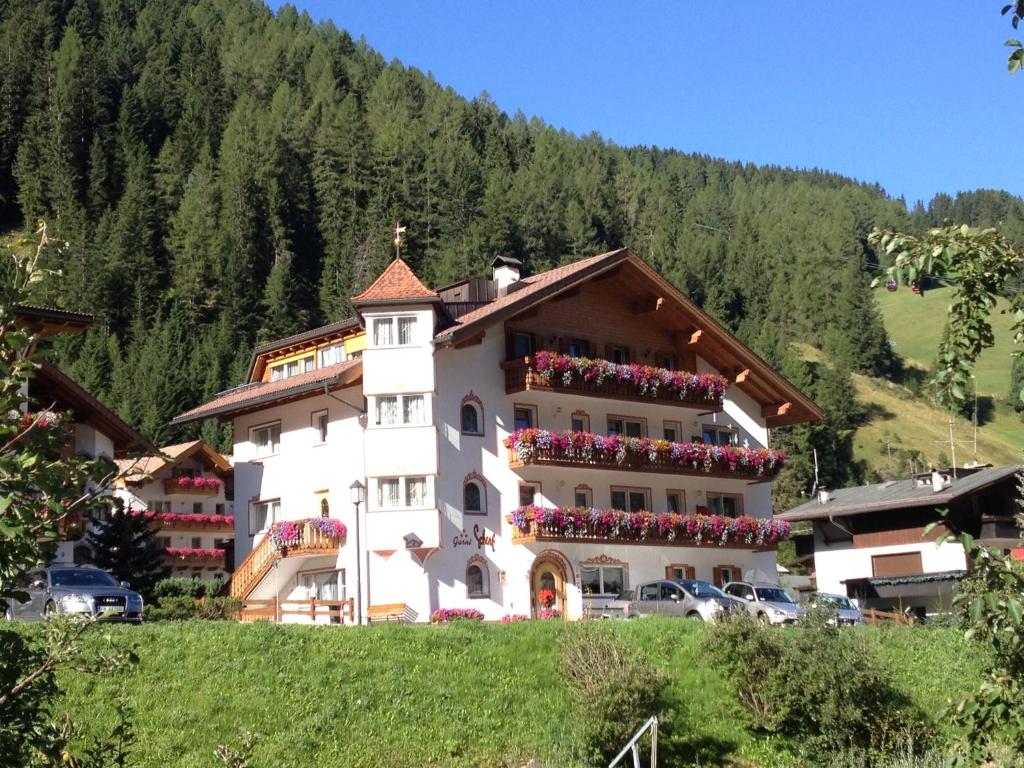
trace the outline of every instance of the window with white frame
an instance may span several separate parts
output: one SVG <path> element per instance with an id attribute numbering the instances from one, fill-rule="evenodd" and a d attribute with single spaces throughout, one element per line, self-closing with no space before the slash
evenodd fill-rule
<path id="1" fill-rule="evenodd" d="M 271 381 L 276 381 L 288 378 L 306 372 L 314 370 L 314 356 L 312 355 L 303 358 L 271 366 Z"/>
<path id="2" fill-rule="evenodd" d="M 581 508 L 591 508 L 593 505 L 593 500 L 592 489 L 588 486 L 583 485 L 581 486 L 577 486 L 574 490 L 574 506 Z"/>
<path id="3" fill-rule="evenodd" d="M 398 345 L 410 345 L 415 343 L 416 327 L 416 317 L 398 317 Z"/>
<path id="4" fill-rule="evenodd" d="M 668 489 L 666 496 L 666 505 L 667 511 L 671 513 L 682 514 L 685 512 L 685 492 L 682 490 Z"/>
<path id="5" fill-rule="evenodd" d="M 312 413 L 312 423 L 315 433 L 315 439 L 317 444 L 322 444 L 327 442 L 328 429 L 329 419 L 327 410 L 323 410 Z"/>
<path id="6" fill-rule="evenodd" d="M 373 320 L 373 345 L 379 347 L 386 347 L 394 345 L 394 322 L 393 318 L 377 318 Z"/>
<path id="7" fill-rule="evenodd" d="M 705 444 L 723 446 L 735 444 L 736 440 L 736 431 L 731 428 L 714 425 L 704 425 L 702 429 L 702 439 Z"/>
<path id="8" fill-rule="evenodd" d="M 590 417 L 585 411 L 576 411 L 571 414 L 571 430 L 575 432 L 590 432 Z"/>
<path id="9" fill-rule="evenodd" d="M 673 442 L 679 442 L 682 438 L 682 430 L 681 423 L 677 421 L 669 421 L 667 420 L 663 422 L 663 436 L 666 441 Z"/>
<path id="10" fill-rule="evenodd" d="M 625 568 L 620 565 L 580 565 L 581 584 L 584 595 L 589 596 L 607 596 L 618 595 L 625 587 Z"/>
<path id="11" fill-rule="evenodd" d="M 714 514 L 734 518 L 743 515 L 743 497 L 739 494 L 735 494 L 715 492 L 709 492 L 706 494 L 708 511 Z"/>
<path id="12" fill-rule="evenodd" d="M 381 478 L 377 479 L 377 495 L 378 509 L 421 508 L 427 506 L 427 486 L 426 477 L 421 476 L 415 477 Z"/>
<path id="13" fill-rule="evenodd" d="M 254 535 L 269 528 L 275 522 L 280 518 L 280 500 L 262 500 L 249 503 L 249 534 Z"/>
<path id="14" fill-rule="evenodd" d="M 646 421 L 642 419 L 628 417 L 614 416 L 609 416 L 607 420 L 607 433 L 610 435 L 616 435 L 640 438 L 646 434 Z"/>
<path id="15" fill-rule="evenodd" d="M 319 360 L 321 368 L 336 364 L 345 361 L 344 343 L 338 343 L 319 349 Z"/>
<path id="16" fill-rule="evenodd" d="M 630 512 L 650 511 L 650 488 L 611 487 L 611 500 L 613 509 Z"/>
<path id="17" fill-rule="evenodd" d="M 380 426 L 419 425 L 428 423 L 425 396 L 421 394 L 413 395 L 379 395 L 375 397 L 375 425 Z"/>
<path id="18" fill-rule="evenodd" d="M 274 423 L 251 428 L 250 437 L 251 441 L 254 445 L 257 459 L 279 453 L 280 446 L 281 426 L 279 421 Z"/>

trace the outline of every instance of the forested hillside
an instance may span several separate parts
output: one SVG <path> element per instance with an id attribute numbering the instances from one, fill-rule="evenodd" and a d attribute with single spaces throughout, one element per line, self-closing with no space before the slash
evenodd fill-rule
<path id="1" fill-rule="evenodd" d="M 61 340 L 54 353 L 70 373 L 158 443 L 182 437 L 166 424 L 172 415 L 241 380 L 252 344 L 350 314 L 346 299 L 366 285 L 391 257 L 389 230 L 397 220 L 408 226 L 407 258 L 426 282 L 436 285 L 486 270 L 495 253 L 512 253 L 533 272 L 621 245 L 629 245 L 819 401 L 829 414 L 826 424 L 780 430 L 778 442 L 794 456 L 778 487 L 782 503 L 808 490 L 811 448 L 818 447 L 823 480 L 834 486 L 861 479 L 864 469 L 852 461 L 851 433 L 859 418 L 850 371 L 884 375 L 895 366 L 868 284 L 876 260 L 865 239 L 874 224 L 917 229 L 942 218 L 1011 221 L 1009 234 L 1024 239 L 1020 200 L 996 192 L 934 200 L 930 208 L 911 211 L 878 188 L 824 172 L 743 165 L 659 148 L 620 148 L 594 135 L 576 137 L 527 116 L 503 114 L 485 95 L 468 101 L 423 73 L 384 58 L 346 33 L 285 7 L 277 16 L 251 0 L 8 0 L 0 6 L 0 219 L 11 230 L 43 216 L 68 244 L 60 256 L 64 276 L 42 300 L 95 312 L 98 326 L 84 337 Z M 789 349 L 794 340 L 818 347 L 831 365 L 810 365 Z M 203 435 L 223 445 L 223 429 L 206 424 Z"/>

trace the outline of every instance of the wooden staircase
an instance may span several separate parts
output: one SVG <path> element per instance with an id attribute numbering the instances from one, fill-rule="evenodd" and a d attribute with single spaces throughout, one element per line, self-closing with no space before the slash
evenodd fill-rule
<path id="1" fill-rule="evenodd" d="M 229 595 L 242 599 L 248 597 L 270 570 L 275 562 L 287 557 L 305 557 L 337 555 L 342 541 L 338 538 L 329 536 L 302 521 L 294 521 L 301 529 L 301 537 L 298 543 L 281 549 L 275 548 L 269 536 L 264 536 L 232 574 L 229 584 Z"/>

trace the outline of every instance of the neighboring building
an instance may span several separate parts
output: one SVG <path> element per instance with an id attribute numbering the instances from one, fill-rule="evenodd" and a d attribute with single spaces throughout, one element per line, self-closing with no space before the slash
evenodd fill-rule
<path id="1" fill-rule="evenodd" d="M 121 473 L 114 495 L 121 499 L 125 513 L 144 515 L 159 528 L 158 539 L 164 549 L 165 564 L 172 569 L 173 576 L 207 579 L 223 578 L 234 569 L 234 523 L 232 496 L 233 470 L 229 459 L 201 440 L 159 448 L 159 455 L 136 459 L 125 459 L 118 462 Z"/>
<path id="2" fill-rule="evenodd" d="M 787 528 L 772 520 L 770 483 L 782 462 L 769 448 L 770 428 L 822 417 L 811 401 L 629 250 L 618 250 L 522 279 L 515 259 L 496 259 L 493 278 L 471 278 L 433 292 L 421 283 L 403 261 L 397 259 L 352 303 L 358 316 L 256 348 L 246 383 L 174 419 L 177 424 L 215 417 L 234 423 L 237 557 L 232 593 L 250 600 L 354 599 L 356 621 L 389 613 L 423 621 L 439 608 L 474 607 L 491 619 L 556 610 L 571 618 L 631 585 L 671 575 L 722 581 L 741 578 L 776 580 L 774 542 Z M 637 377 L 661 381 L 655 396 Z M 368 502 L 352 506 L 362 485 Z M 549 433 L 575 430 L 572 440 Z"/>
<path id="3" fill-rule="evenodd" d="M 134 429 L 54 365 L 42 360 L 29 383 L 27 395 L 34 403 L 33 408 L 70 412 L 74 419 L 72 450 L 74 454 L 94 458 L 105 457 L 112 460 L 132 454 L 139 455 L 156 449 Z M 83 331 L 94 321 L 91 315 L 45 307 L 19 305 L 16 309 L 17 318 L 22 325 L 42 338 L 62 333 L 78 333 Z M 62 537 L 55 560 L 63 562 L 87 562 L 89 557 L 88 548 L 81 542 L 87 522 L 81 514 L 74 514 L 62 524 Z"/>
<path id="4" fill-rule="evenodd" d="M 777 516 L 791 522 L 808 521 L 813 522 L 813 563 L 818 591 L 845 594 L 857 600 L 862 607 L 886 610 L 911 611 L 920 616 L 948 611 L 958 581 L 970 567 L 962 544 L 950 540 L 936 547 L 935 540 L 946 530 L 969 533 L 985 544 L 1009 552 L 1019 545 L 1019 530 L 1014 520 L 1017 466 L 958 468 L 954 480 L 951 472 L 919 474 L 909 479 L 823 492 L 819 497 Z M 949 523 L 938 526 L 925 536 L 927 525 L 944 520 Z M 949 510 L 946 519 L 939 512 Z"/>

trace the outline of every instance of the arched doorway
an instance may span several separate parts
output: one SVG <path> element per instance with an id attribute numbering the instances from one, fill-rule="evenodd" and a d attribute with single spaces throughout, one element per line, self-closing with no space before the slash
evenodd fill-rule
<path id="1" fill-rule="evenodd" d="M 552 555 L 544 554 L 535 559 L 531 572 L 531 603 L 534 616 L 539 616 L 542 610 L 558 610 L 562 617 L 566 617 L 566 572 L 560 558 Z"/>

